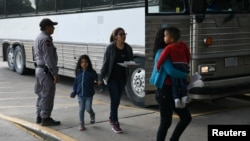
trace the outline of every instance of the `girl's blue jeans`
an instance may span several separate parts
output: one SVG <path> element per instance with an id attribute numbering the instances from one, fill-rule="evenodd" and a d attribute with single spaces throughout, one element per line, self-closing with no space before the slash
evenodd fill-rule
<path id="1" fill-rule="evenodd" d="M 84 97 L 84 96 L 82 97 L 78 96 L 79 110 L 79 116 L 80 122 L 84 123 L 84 118 L 85 108 L 86 110 L 90 115 L 90 116 L 94 116 L 95 114 L 92 108 L 92 105 L 93 97 Z"/>

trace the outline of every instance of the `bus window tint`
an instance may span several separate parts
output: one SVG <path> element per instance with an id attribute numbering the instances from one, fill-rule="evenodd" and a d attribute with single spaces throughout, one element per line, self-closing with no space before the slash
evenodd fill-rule
<path id="1" fill-rule="evenodd" d="M 20 8 L 22 1 L 18 0 L 7 0 L 6 3 L 7 15 L 19 15 L 20 13 Z"/>
<path id="2" fill-rule="evenodd" d="M 162 0 L 161 2 L 162 4 L 160 6 L 160 10 L 161 12 L 174 13 L 183 13 L 184 11 L 184 0 Z"/>
<path id="3" fill-rule="evenodd" d="M 36 9 L 35 2 L 35 0 L 24 0 L 26 1 L 22 1 L 21 6 L 22 12 L 21 10 L 22 15 L 24 13 L 35 13 Z"/>
<path id="4" fill-rule="evenodd" d="M 168 13 L 172 14 L 173 12 L 173 14 L 184 13 L 185 11 L 185 5 L 184 0 L 148 0 L 148 13 Z"/>
<path id="5" fill-rule="evenodd" d="M 213 12 L 217 13 L 224 12 L 237 12 L 235 13 L 249 12 L 249 8 L 250 0 L 228 0 L 230 1 L 226 0 L 207 0 L 207 12 Z"/>
<path id="6" fill-rule="evenodd" d="M 38 12 L 44 12 L 51 11 L 55 11 L 55 0 L 36 0 L 36 4 L 37 6 Z"/>
<path id="7" fill-rule="evenodd" d="M 60 10 L 75 9 L 80 9 L 80 0 L 57 0 L 57 9 Z"/>
<path id="8" fill-rule="evenodd" d="M 143 1 L 141 0 L 116 0 L 117 5 L 118 4 L 125 3 L 129 3 Z"/>
<path id="9" fill-rule="evenodd" d="M 82 2 L 83 8 L 93 7 L 97 6 L 101 6 L 111 4 L 111 1 L 113 0 L 83 0 Z"/>
<path id="10" fill-rule="evenodd" d="M 5 15 L 4 8 L 4 0 L 0 0 L 0 17 L 3 17 Z"/>

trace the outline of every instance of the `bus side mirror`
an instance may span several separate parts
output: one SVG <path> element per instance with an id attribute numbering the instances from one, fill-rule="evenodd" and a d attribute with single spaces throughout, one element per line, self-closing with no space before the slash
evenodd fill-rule
<path id="1" fill-rule="evenodd" d="M 193 13 L 198 14 L 204 14 L 206 11 L 207 5 L 207 1 L 205 0 L 191 0 L 191 5 L 192 9 L 191 7 Z"/>

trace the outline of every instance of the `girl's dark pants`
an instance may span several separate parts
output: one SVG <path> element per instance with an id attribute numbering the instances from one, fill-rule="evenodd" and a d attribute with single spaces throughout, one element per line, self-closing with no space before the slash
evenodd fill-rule
<path id="1" fill-rule="evenodd" d="M 172 117 L 173 111 L 178 115 L 180 119 L 176 126 L 172 135 L 170 139 L 170 141 L 178 141 L 180 136 L 191 121 L 192 119 L 191 115 L 187 107 L 187 106 L 184 108 L 175 108 L 174 101 L 172 95 L 172 86 L 168 85 L 164 85 L 162 89 L 158 89 L 156 95 L 156 99 L 159 104 L 160 112 L 160 125 L 158 129 L 157 136 L 157 141 L 165 141 L 165 140 L 167 133 L 168 130 L 171 125 L 172 121 Z"/>
<path id="2" fill-rule="evenodd" d="M 119 79 L 111 79 L 108 81 L 108 85 L 110 96 L 111 103 L 110 106 L 111 111 L 110 113 L 110 117 L 113 123 L 114 122 L 118 122 L 118 109 L 120 102 L 121 97 L 124 90 L 125 85 L 125 81 L 121 79 L 117 78 Z"/>

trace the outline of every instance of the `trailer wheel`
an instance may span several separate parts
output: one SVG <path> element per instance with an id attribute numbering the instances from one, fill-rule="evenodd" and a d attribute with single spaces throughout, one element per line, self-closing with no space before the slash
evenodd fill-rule
<path id="1" fill-rule="evenodd" d="M 25 63 L 25 59 L 24 50 L 19 46 L 18 45 L 15 49 L 14 55 L 15 57 L 15 64 L 14 62 L 15 66 L 15 69 L 17 73 L 22 75 L 23 74 L 25 73 L 26 69 Z"/>
<path id="2" fill-rule="evenodd" d="M 10 47 L 8 47 L 7 50 L 6 54 L 7 58 L 7 59 L 9 70 L 14 71 L 15 71 L 15 60 L 14 56 L 15 58 L 14 53 L 14 48 Z"/>
<path id="3" fill-rule="evenodd" d="M 143 58 L 138 58 L 134 60 L 141 65 L 133 67 L 129 71 L 129 75 L 125 89 L 127 95 L 131 102 L 132 101 L 135 105 L 139 106 L 144 107 L 145 89 L 145 75 L 144 62 Z"/>

